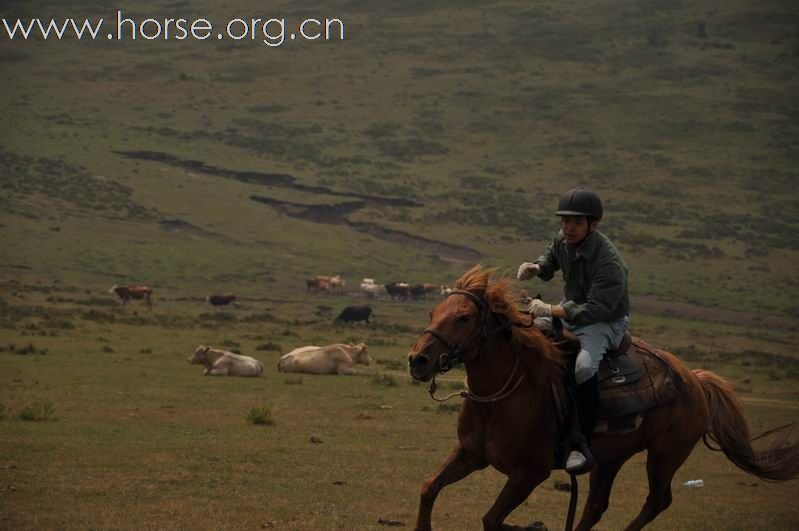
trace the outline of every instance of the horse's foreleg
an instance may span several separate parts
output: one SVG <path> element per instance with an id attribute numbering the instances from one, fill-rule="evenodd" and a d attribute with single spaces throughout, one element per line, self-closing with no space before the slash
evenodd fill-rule
<path id="1" fill-rule="evenodd" d="M 416 529 L 418 531 L 430 530 L 433 505 L 439 493 L 445 486 L 458 481 L 464 478 L 474 471 L 485 468 L 488 464 L 481 458 L 467 454 L 463 448 L 458 445 L 436 474 L 425 481 L 422 487 Z"/>
<path id="2" fill-rule="evenodd" d="M 551 475 L 549 470 L 536 471 L 536 470 L 519 469 L 512 472 L 494 504 L 483 518 L 483 524 L 484 530 L 496 530 L 503 529 L 503 522 L 516 507 L 526 500 L 535 487 Z"/>
<path id="3" fill-rule="evenodd" d="M 612 486 L 616 476 L 623 465 L 630 458 L 632 454 L 628 454 L 610 461 L 597 463 L 590 475 L 590 485 L 587 499 L 584 507 L 582 516 L 575 530 L 578 531 L 588 531 L 599 522 L 602 516 L 607 509 Z"/>

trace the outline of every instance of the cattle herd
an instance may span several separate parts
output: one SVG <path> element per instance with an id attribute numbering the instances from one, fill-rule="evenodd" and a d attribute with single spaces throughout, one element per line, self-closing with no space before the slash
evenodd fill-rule
<path id="1" fill-rule="evenodd" d="M 360 283 L 358 295 L 368 298 L 378 298 L 387 296 L 394 300 L 412 301 L 443 297 L 451 293 L 451 288 L 445 285 L 438 285 L 429 283 L 415 284 L 399 281 L 393 281 L 383 284 L 379 284 L 372 278 L 364 278 Z M 306 287 L 309 292 L 330 293 L 342 293 L 347 281 L 337 274 L 335 277 L 317 276 L 306 279 Z"/>
<path id="2" fill-rule="evenodd" d="M 354 365 L 359 364 L 369 365 L 368 347 L 364 343 L 356 344 L 333 344 L 325 346 L 305 346 L 293 350 L 279 359 L 277 366 L 278 372 L 298 372 L 312 374 L 354 374 Z M 264 365 L 254 358 L 200 344 L 188 361 L 192 364 L 204 365 L 204 375 L 257 377 L 263 375 Z M 360 292 L 348 294 L 374 299 L 387 296 L 394 300 L 413 301 L 436 297 L 446 297 L 452 290 L 448 286 L 431 284 L 412 284 L 394 281 L 379 285 L 373 278 L 364 278 L 360 285 Z M 307 292 L 343 294 L 347 284 L 343 276 L 317 276 L 306 279 Z M 115 285 L 108 291 L 117 295 L 124 307 L 129 300 L 143 300 L 151 308 L 154 289 L 141 285 Z M 335 319 L 333 323 L 354 323 L 363 322 L 369 326 L 372 310 L 370 305 L 346 306 Z M 237 297 L 234 293 L 209 294 L 204 301 L 214 307 L 241 306 Z"/>

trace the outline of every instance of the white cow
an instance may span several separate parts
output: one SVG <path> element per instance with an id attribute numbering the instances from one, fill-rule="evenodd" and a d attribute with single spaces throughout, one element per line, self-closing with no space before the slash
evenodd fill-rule
<path id="1" fill-rule="evenodd" d="M 245 356 L 222 350 L 212 348 L 208 346 L 200 345 L 188 361 L 192 364 L 201 364 L 205 366 L 204 375 L 242 376 L 249 377 L 255 377 L 260 376 L 263 372 L 263 364 L 259 361 L 251 357 Z"/>
<path id="2" fill-rule="evenodd" d="M 369 298 L 378 297 L 380 296 L 384 289 L 384 285 L 375 283 L 374 279 L 368 278 L 364 278 L 360 286 L 361 291 Z"/>
<path id="3" fill-rule="evenodd" d="M 363 342 L 356 345 L 350 344 L 334 344 L 322 347 L 315 346 L 300 347 L 281 357 L 276 365 L 279 372 L 292 372 L 314 374 L 330 374 L 349 375 L 355 373 L 353 366 L 358 363 L 369 365 L 371 360 L 367 353 L 368 347 Z"/>

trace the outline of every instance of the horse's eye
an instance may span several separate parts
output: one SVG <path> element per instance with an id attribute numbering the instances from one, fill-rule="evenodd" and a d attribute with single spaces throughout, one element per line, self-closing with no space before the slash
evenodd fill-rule
<path id="1" fill-rule="evenodd" d="M 462 323 L 466 323 L 470 321 L 471 317 L 468 315 L 462 315 L 457 318 L 457 322 Z"/>

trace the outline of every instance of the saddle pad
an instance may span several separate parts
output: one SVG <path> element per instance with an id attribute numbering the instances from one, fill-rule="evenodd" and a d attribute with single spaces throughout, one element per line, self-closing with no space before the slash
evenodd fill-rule
<path id="1" fill-rule="evenodd" d="M 633 383 L 622 385 L 600 386 L 600 406 L 598 415 L 600 419 L 607 419 L 644 412 L 657 406 L 668 403 L 675 399 L 677 395 L 677 390 L 671 371 L 650 347 L 644 343 L 637 340 L 633 344 L 640 357 L 643 367 L 642 377 Z"/>

